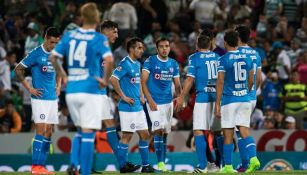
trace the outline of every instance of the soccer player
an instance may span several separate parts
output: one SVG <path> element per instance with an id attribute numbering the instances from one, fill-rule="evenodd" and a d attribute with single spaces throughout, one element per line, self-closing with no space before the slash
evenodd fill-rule
<path id="1" fill-rule="evenodd" d="M 94 144 L 95 134 L 94 130 L 101 129 L 101 123 L 102 107 L 104 102 L 102 96 L 106 95 L 101 89 L 106 87 L 112 71 L 113 57 L 106 37 L 95 31 L 96 28 L 99 23 L 99 12 L 95 3 L 86 3 L 81 8 L 81 15 L 83 19 L 83 24 L 81 28 L 65 33 L 61 40 L 52 52 L 50 58 L 57 72 L 67 81 L 67 77 L 63 67 L 59 64 L 58 59 L 65 57 L 67 58 L 68 72 L 68 81 L 66 89 L 66 99 L 68 107 L 75 125 L 80 128 L 78 132 L 79 137 L 74 137 L 73 142 L 78 142 L 72 148 L 71 159 L 71 163 L 74 167 L 68 170 L 69 175 L 74 175 L 78 174 L 77 166 L 78 166 L 80 160 L 82 175 L 90 175 L 94 150 Z M 103 76 L 102 73 L 102 62 L 103 64 Z"/>
<path id="2" fill-rule="evenodd" d="M 144 96 L 142 92 L 140 81 L 141 72 L 140 71 L 141 67 L 140 63 L 137 59 L 141 58 L 144 52 L 144 44 L 142 40 L 138 38 L 133 38 L 128 41 L 127 46 L 127 50 L 129 55 L 122 59 L 122 60 L 114 71 L 110 79 L 110 81 L 114 89 L 118 94 L 121 98 L 118 105 L 122 135 L 118 148 L 118 152 L 120 168 L 120 173 L 125 173 L 134 172 L 138 168 L 127 165 L 128 149 L 128 145 L 132 137 L 134 132 L 137 132 L 140 138 L 139 145 L 139 151 L 141 155 L 142 161 L 142 168 L 141 172 L 146 173 L 152 173 L 155 171 L 149 163 L 149 159 L 148 142 L 150 136 L 148 130 L 147 122 L 145 114 L 143 110 L 142 104 L 144 104 Z"/>
<path id="3" fill-rule="evenodd" d="M 241 25 L 234 30 L 239 33 L 239 39 L 238 50 L 242 53 L 247 54 L 251 58 L 253 62 L 254 80 L 254 84 L 249 94 L 252 106 L 252 111 L 253 111 L 256 105 L 257 96 L 256 93 L 257 90 L 260 85 L 261 81 L 261 59 L 257 51 L 250 47 L 248 45 L 249 40 L 250 36 L 250 30 L 247 26 Z M 238 145 L 241 161 L 241 165 L 237 170 L 240 172 L 244 172 L 248 167 L 249 161 L 247 149 L 244 148 L 244 144 L 239 131 L 236 131 L 237 136 L 238 140 Z"/>
<path id="4" fill-rule="evenodd" d="M 111 44 L 114 44 L 116 40 L 118 37 L 118 24 L 112 21 L 108 20 L 105 21 L 104 20 L 100 26 L 101 33 L 105 35 L 108 39 Z"/>
<path id="5" fill-rule="evenodd" d="M 182 107 L 184 100 L 191 88 L 195 80 L 196 96 L 196 101 L 193 112 L 193 130 L 195 142 L 196 152 L 198 159 L 199 163 L 199 167 L 194 169 L 193 173 L 208 173 L 207 167 L 206 146 L 207 139 L 205 139 L 204 132 L 211 130 L 215 118 L 214 115 L 214 108 L 216 96 L 216 88 L 215 90 L 217 75 L 217 62 L 219 57 L 216 53 L 209 51 L 211 44 L 211 39 L 207 36 L 203 35 L 199 35 L 197 39 L 197 50 L 199 51 L 193 54 L 189 57 L 189 63 L 187 77 L 184 83 L 182 92 L 180 96 L 176 100 L 176 110 L 178 110 Z"/>
<path id="6" fill-rule="evenodd" d="M 230 30 L 225 32 L 224 41 L 224 45 L 228 52 L 218 60 L 218 76 L 216 90 L 217 90 L 216 97 L 215 113 L 216 117 L 221 118 L 221 126 L 223 130 L 224 138 L 224 147 L 223 145 L 224 161 L 225 165 L 221 171 L 224 173 L 232 173 L 237 172 L 233 169 L 232 162 L 232 154 L 234 147 L 233 140 L 234 128 L 237 127 L 240 132 L 244 146 L 248 150 L 249 160 L 250 164 L 246 172 L 252 172 L 260 167 L 260 163 L 256 156 L 256 146 L 252 137 L 250 137 L 249 131 L 250 121 L 250 117 L 252 109 L 249 96 L 249 92 L 252 88 L 254 79 L 254 72 L 251 58 L 246 54 L 239 52 L 237 49 L 239 37 L 237 32 Z"/>
<path id="7" fill-rule="evenodd" d="M 43 44 L 29 52 L 27 56 L 15 67 L 15 72 L 19 80 L 22 84 L 31 94 L 32 118 L 35 124 L 36 134 L 32 143 L 32 167 L 31 174 L 55 174 L 45 169 L 45 164 L 50 146 L 51 142 L 51 137 L 53 129 L 54 124 L 58 124 L 58 108 L 57 97 L 60 92 L 61 83 L 61 79 L 56 77 L 56 73 L 51 63 L 48 59 L 51 51 L 55 46 L 58 42 L 60 38 L 60 34 L 58 30 L 54 27 L 50 27 L 46 29 L 46 30 Z M 33 87 L 30 86 L 25 79 L 24 72 L 26 68 L 31 69 L 32 73 L 32 81 Z"/>
<path id="8" fill-rule="evenodd" d="M 181 89 L 178 64 L 175 60 L 168 57 L 170 50 L 170 43 L 166 38 L 162 38 L 156 41 L 156 45 L 158 55 L 150 56 L 144 63 L 142 71 L 142 86 L 145 96 L 147 100 L 147 107 L 148 111 L 152 124 L 152 130 L 154 133 L 154 143 L 155 151 L 157 156 L 158 164 L 158 169 L 162 171 L 168 171 L 165 166 L 165 162 L 167 145 L 167 135 L 171 130 L 171 122 L 173 115 L 173 103 L 172 84 L 174 81 L 177 96 L 180 96 Z"/>

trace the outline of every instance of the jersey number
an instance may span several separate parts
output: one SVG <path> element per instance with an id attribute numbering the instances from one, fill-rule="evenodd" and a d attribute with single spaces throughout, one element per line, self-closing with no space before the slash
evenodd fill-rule
<path id="1" fill-rule="evenodd" d="M 207 65 L 208 75 L 208 79 L 216 79 L 217 77 L 217 65 L 216 61 L 206 61 L 205 64 Z"/>
<path id="2" fill-rule="evenodd" d="M 85 41 L 80 41 L 80 42 L 77 47 L 78 48 L 74 48 L 76 47 L 76 40 L 71 40 L 69 43 L 70 46 L 69 51 L 69 66 L 72 66 L 74 60 L 79 61 L 79 65 L 80 67 L 84 67 L 85 66 L 86 56 L 86 52 L 87 42 Z"/>
<path id="3" fill-rule="evenodd" d="M 246 71 L 242 66 L 247 64 L 244 62 L 234 62 L 233 67 L 234 65 L 235 73 L 235 81 L 245 81 L 246 79 Z"/>

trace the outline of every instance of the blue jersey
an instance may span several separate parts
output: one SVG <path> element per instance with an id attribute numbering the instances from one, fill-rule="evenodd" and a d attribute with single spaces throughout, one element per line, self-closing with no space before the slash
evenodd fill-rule
<path id="1" fill-rule="evenodd" d="M 261 59 L 259 55 L 256 50 L 248 46 L 242 46 L 238 48 L 239 51 L 245 54 L 249 55 L 253 62 L 254 76 L 254 84 L 250 92 L 250 100 L 256 100 L 257 98 L 256 92 L 257 90 L 256 84 L 257 78 L 257 69 L 261 69 Z"/>
<path id="2" fill-rule="evenodd" d="M 235 51 L 230 51 L 220 58 L 218 62 L 218 72 L 225 72 L 224 85 L 222 99 L 222 104 L 220 105 L 225 105 L 230 103 L 241 102 L 249 102 L 250 100 L 248 85 L 248 75 L 249 71 L 253 69 L 252 64 L 253 64 L 251 59 L 247 54 L 243 54 L 237 50 Z"/>
<path id="3" fill-rule="evenodd" d="M 151 95 L 156 104 L 164 104 L 171 103 L 173 98 L 172 91 L 172 86 L 173 78 L 178 77 L 179 77 L 179 67 L 177 62 L 173 59 L 169 58 L 165 60 L 160 59 L 156 54 L 155 56 L 151 56 L 145 61 L 143 66 L 143 70 L 149 72 L 149 77 L 147 83 L 148 88 Z"/>
<path id="4" fill-rule="evenodd" d="M 215 86 L 216 88 L 217 72 L 217 64 L 219 56 L 219 55 L 213 52 L 209 51 L 210 52 L 198 52 L 193 54 L 189 57 L 189 61 L 188 70 L 187 76 L 193 77 L 195 81 L 196 95 L 196 102 L 202 103 L 213 102 L 215 101 L 216 97 L 216 91 Z"/>
<path id="5" fill-rule="evenodd" d="M 32 76 L 32 84 L 35 89 L 40 89 L 42 93 L 42 97 L 31 96 L 32 98 L 44 100 L 55 100 L 57 99 L 56 90 L 56 74 L 54 68 L 52 64 L 49 60 L 48 58 L 51 52 L 47 52 L 43 47 L 43 45 L 37 47 L 30 52 L 28 54 L 21 62 L 22 65 L 27 68 L 31 68 Z"/>
<path id="6" fill-rule="evenodd" d="M 264 82 L 264 84 L 262 92 L 263 101 L 262 106 L 263 104 L 263 109 L 279 110 L 281 105 L 281 100 L 279 96 L 282 91 L 282 87 L 281 83 L 277 82 L 274 82 L 270 80 L 268 80 Z"/>
<path id="7" fill-rule="evenodd" d="M 132 60 L 128 55 L 127 57 L 123 58 L 116 69 L 113 72 L 112 76 L 118 79 L 120 84 L 120 86 L 125 96 L 129 97 L 134 99 L 134 103 L 132 106 L 121 99 L 119 102 L 119 111 L 130 112 L 134 112 L 143 110 L 143 108 L 140 99 L 140 71 L 141 67 L 140 62 Z"/>
<path id="8" fill-rule="evenodd" d="M 92 29 L 87 30 L 78 27 L 78 29 L 65 33 L 64 35 L 53 51 L 53 53 L 61 57 L 67 57 L 68 73 L 68 82 L 66 90 L 66 93 L 78 93 L 101 94 L 106 94 L 106 89 L 100 90 L 98 82 L 94 77 L 102 77 L 103 71 L 103 58 L 107 56 L 112 54 L 110 50 L 107 38 L 103 35 L 99 33 Z"/>

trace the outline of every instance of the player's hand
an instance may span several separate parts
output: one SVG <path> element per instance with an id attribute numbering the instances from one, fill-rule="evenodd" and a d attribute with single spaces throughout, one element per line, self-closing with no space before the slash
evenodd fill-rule
<path id="1" fill-rule="evenodd" d="M 134 103 L 134 99 L 126 96 L 122 97 L 122 100 L 131 105 L 135 104 Z"/>
<path id="2" fill-rule="evenodd" d="M 157 108 L 157 104 L 153 101 L 149 101 L 149 104 L 151 111 L 157 111 L 158 109 Z"/>
<path id="3" fill-rule="evenodd" d="M 175 101 L 176 102 L 175 109 L 178 113 L 179 112 L 183 109 L 183 104 L 184 100 L 183 97 L 180 96 L 176 98 Z"/>
<path id="4" fill-rule="evenodd" d="M 36 89 L 31 87 L 29 90 L 30 94 L 31 94 L 37 97 L 42 97 L 42 92 L 40 92 L 44 89 Z"/>
<path id="5" fill-rule="evenodd" d="M 101 89 L 107 87 L 108 83 L 106 80 L 99 77 L 95 76 L 95 78 L 98 82 Z"/>
<path id="6" fill-rule="evenodd" d="M 62 86 L 65 87 L 66 87 L 68 80 L 67 76 L 63 77 L 62 78 Z"/>
<path id="7" fill-rule="evenodd" d="M 145 100 L 144 96 L 141 96 L 140 101 L 141 99 L 141 104 L 144 105 L 145 104 Z"/>
<path id="8" fill-rule="evenodd" d="M 215 108 L 215 116 L 220 119 L 221 117 L 220 105 L 216 105 Z"/>

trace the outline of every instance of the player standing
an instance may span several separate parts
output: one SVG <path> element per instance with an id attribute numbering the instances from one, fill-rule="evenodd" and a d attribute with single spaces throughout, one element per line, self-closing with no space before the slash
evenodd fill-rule
<path id="1" fill-rule="evenodd" d="M 208 36 L 200 35 L 197 39 L 197 50 L 199 51 L 193 54 L 189 57 L 189 63 L 187 77 L 184 83 L 182 92 L 180 96 L 176 100 L 176 110 L 179 110 L 182 106 L 185 98 L 189 92 L 195 80 L 196 96 L 196 101 L 193 112 L 193 130 L 195 142 L 196 152 L 198 159 L 199 163 L 199 167 L 194 169 L 193 173 L 208 173 L 207 166 L 208 160 L 207 162 L 206 152 L 207 140 L 204 135 L 204 131 L 208 131 L 211 130 L 215 118 L 214 115 L 214 108 L 216 96 L 216 88 L 215 90 L 217 75 L 217 63 L 219 56 L 215 53 L 209 50 L 211 45 L 211 40 Z"/>
<path id="2" fill-rule="evenodd" d="M 61 78 L 56 79 L 56 74 L 54 68 L 48 58 L 52 49 L 53 49 L 58 42 L 60 38 L 60 34 L 58 30 L 54 27 L 50 27 L 46 30 L 43 44 L 29 52 L 27 56 L 16 66 L 15 71 L 17 76 L 19 80 L 23 85 L 31 94 L 32 119 L 33 119 L 35 124 L 36 134 L 32 143 L 32 167 L 31 174 L 55 174 L 45 169 L 45 164 L 50 146 L 51 142 L 51 137 L 53 130 L 54 124 L 58 124 L 58 109 L 57 96 L 59 95 L 61 86 Z M 30 86 L 25 79 L 24 74 L 24 70 L 27 68 L 31 69 L 32 73 L 32 83 L 33 87 Z"/>
<path id="3" fill-rule="evenodd" d="M 114 70 L 110 81 L 114 89 L 118 94 L 121 98 L 118 105 L 122 135 L 118 148 L 118 152 L 120 167 L 120 172 L 125 173 L 134 172 L 138 168 L 127 165 L 128 149 L 128 145 L 132 137 L 134 132 L 137 132 L 140 138 L 139 145 L 139 151 L 141 155 L 142 161 L 142 168 L 141 172 L 146 173 L 154 173 L 154 169 L 152 167 L 149 162 L 148 140 L 150 136 L 148 130 L 147 122 L 145 114 L 143 110 L 144 98 L 142 91 L 140 80 L 141 72 L 140 73 L 141 66 L 137 59 L 141 58 L 144 52 L 144 44 L 142 40 L 138 38 L 133 38 L 128 41 L 127 46 L 127 50 L 129 54 L 127 57 L 123 58 L 115 70 Z"/>
<path id="4" fill-rule="evenodd" d="M 217 90 L 215 111 L 216 117 L 221 118 L 221 126 L 223 130 L 224 138 L 224 144 L 223 148 L 225 165 L 221 171 L 224 173 L 232 173 L 237 172 L 233 169 L 232 162 L 232 154 L 234 147 L 233 140 L 234 128 L 237 127 L 240 132 L 244 146 L 248 151 L 250 164 L 246 172 L 252 172 L 260 167 L 260 163 L 256 156 L 256 146 L 254 140 L 249 134 L 250 118 L 252 107 L 250 102 L 249 93 L 253 86 L 254 74 L 252 62 L 251 58 L 246 54 L 241 53 L 237 50 L 238 42 L 238 33 L 231 30 L 225 33 L 224 39 L 225 47 L 228 52 L 218 60 L 218 76 L 216 90 Z"/>
<path id="5" fill-rule="evenodd" d="M 108 42 L 106 37 L 95 31 L 96 28 L 99 23 L 99 12 L 95 3 L 86 3 L 81 8 L 81 15 L 83 19 L 83 23 L 82 27 L 75 30 L 67 32 L 53 51 L 50 58 L 56 70 L 61 76 L 66 78 L 66 74 L 61 66 L 56 59 L 67 57 L 68 73 L 68 82 L 66 90 L 66 99 L 68 107 L 75 125 L 80 128 L 79 133 L 81 137 L 75 137 L 73 142 L 78 142 L 72 149 L 72 156 L 71 163 L 75 166 L 73 170 L 67 172 L 70 174 L 78 174 L 77 167 L 80 161 L 82 171 L 82 175 L 90 175 L 94 150 L 94 144 L 95 134 L 94 130 L 101 129 L 101 120 L 103 101 L 104 99 L 100 97 L 105 95 L 101 89 L 106 87 L 112 70 L 113 59 Z M 102 67 L 102 63 L 104 63 L 104 68 L 103 76 L 101 71 Z"/>
<path id="6" fill-rule="evenodd" d="M 249 94 L 250 94 L 250 98 L 252 106 L 252 112 L 256 106 L 257 98 L 256 92 L 261 82 L 261 59 L 257 51 L 252 48 L 248 46 L 248 44 L 250 37 L 250 30 L 247 26 L 241 25 L 234 30 L 239 33 L 239 40 L 238 49 L 241 53 L 246 54 L 251 58 L 253 62 L 254 80 L 254 84 Z M 249 161 L 247 149 L 244 148 L 244 144 L 239 131 L 236 131 L 237 136 L 238 140 L 238 146 L 241 160 L 242 164 L 241 165 L 237 170 L 240 172 L 244 172 L 248 167 Z"/>
<path id="7" fill-rule="evenodd" d="M 157 55 L 151 56 L 146 60 L 143 66 L 142 73 L 142 86 L 145 96 L 147 100 L 147 107 L 148 111 L 152 124 L 152 130 L 154 133 L 154 143 L 155 151 L 157 156 L 158 164 L 158 169 L 162 171 L 168 171 L 165 167 L 165 163 L 167 144 L 167 134 L 171 132 L 171 122 L 173 115 L 173 103 L 172 84 L 174 81 L 177 97 L 180 93 L 181 89 L 179 73 L 179 67 L 176 61 L 168 57 L 170 50 L 170 43 L 166 38 L 162 38 L 156 41 Z"/>

